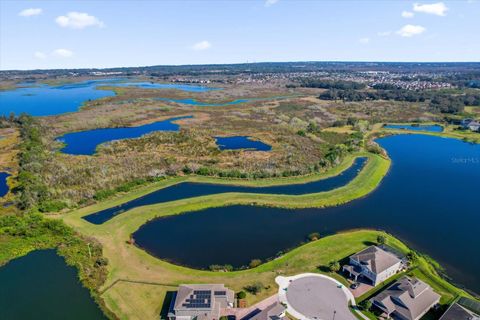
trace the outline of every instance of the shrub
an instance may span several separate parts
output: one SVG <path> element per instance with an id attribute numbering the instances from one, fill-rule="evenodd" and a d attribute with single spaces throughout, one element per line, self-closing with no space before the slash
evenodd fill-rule
<path id="1" fill-rule="evenodd" d="M 47 200 L 49 201 L 44 201 L 39 204 L 38 206 L 38 210 L 41 212 L 57 212 L 69 206 L 64 202 L 56 200 Z"/>
<path id="2" fill-rule="evenodd" d="M 331 261 L 329 264 L 329 270 L 332 272 L 338 272 L 340 269 L 340 263 L 337 261 Z"/>
<path id="3" fill-rule="evenodd" d="M 252 284 L 245 287 L 244 289 L 248 292 L 254 295 L 255 295 L 263 290 L 264 286 L 261 282 L 256 282 Z"/>
<path id="4" fill-rule="evenodd" d="M 379 245 L 383 245 L 385 244 L 387 239 L 386 238 L 384 235 L 378 235 L 377 238 L 377 242 Z"/>
<path id="5" fill-rule="evenodd" d="M 308 236 L 308 238 L 310 241 L 314 241 L 320 239 L 321 235 L 320 237 L 320 233 L 316 232 L 312 232 L 314 233 L 310 233 Z"/>
<path id="6" fill-rule="evenodd" d="M 237 298 L 240 299 L 245 299 L 246 297 L 246 293 L 243 291 L 241 291 L 237 293 Z"/>
<path id="7" fill-rule="evenodd" d="M 254 259 L 249 263 L 249 267 L 252 268 L 258 267 L 258 266 L 262 264 L 262 260 L 258 259 Z"/>
<path id="8" fill-rule="evenodd" d="M 363 310 L 370 310 L 371 306 L 372 308 L 372 303 L 369 299 L 363 301 L 360 303 L 360 307 L 361 306 Z"/>

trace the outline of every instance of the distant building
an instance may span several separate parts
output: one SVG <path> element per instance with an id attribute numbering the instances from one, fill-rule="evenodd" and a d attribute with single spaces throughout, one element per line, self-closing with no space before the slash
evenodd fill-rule
<path id="1" fill-rule="evenodd" d="M 441 317 L 439 320 L 480 320 L 480 303 L 466 298 L 460 298 L 457 302 L 453 303 Z"/>
<path id="2" fill-rule="evenodd" d="M 279 302 L 275 302 L 267 307 L 257 314 L 252 317 L 249 318 L 249 320 L 286 320 L 288 319 L 285 314 L 286 312 L 286 307 Z"/>
<path id="3" fill-rule="evenodd" d="M 463 119 L 461 122 L 461 126 L 465 129 L 467 129 L 473 131 L 480 131 L 480 122 L 478 122 L 473 119 Z"/>
<path id="4" fill-rule="evenodd" d="M 231 308 L 234 306 L 234 292 L 228 289 L 222 284 L 193 284 L 189 285 L 180 285 L 177 292 L 172 301 L 168 315 L 169 320 L 217 320 L 220 318 L 222 309 Z"/>
<path id="5" fill-rule="evenodd" d="M 440 295 L 436 293 L 425 283 L 417 279 L 404 276 L 389 287 L 371 299 L 372 305 L 385 313 L 387 317 L 402 320 L 418 320 L 424 315 L 440 301 Z"/>
<path id="6" fill-rule="evenodd" d="M 371 246 L 349 257 L 349 264 L 343 266 L 343 271 L 347 272 L 356 282 L 361 276 L 375 286 L 393 276 L 403 268 L 403 261 L 394 254 L 383 249 L 377 246 Z"/>

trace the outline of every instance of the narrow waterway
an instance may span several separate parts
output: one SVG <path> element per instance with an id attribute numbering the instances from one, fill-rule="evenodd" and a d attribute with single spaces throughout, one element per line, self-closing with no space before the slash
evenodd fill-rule
<path id="1" fill-rule="evenodd" d="M 480 145 L 467 143 L 460 140 L 423 135 L 397 135 L 378 139 L 379 144 L 387 150 L 392 160 L 391 170 L 378 188 L 368 196 L 341 206 L 321 209 L 307 209 L 291 210 L 250 206 L 235 206 L 215 208 L 157 219 L 142 226 L 134 235 L 136 244 L 160 258 L 197 268 L 206 268 L 213 264 L 230 264 L 237 267 L 246 265 L 253 259 L 268 259 L 274 257 L 277 253 L 299 245 L 310 232 L 319 232 L 324 235 L 355 228 L 372 228 L 385 230 L 398 237 L 414 248 L 431 256 L 443 266 L 454 281 L 480 293 L 480 257 L 478 253 L 480 238 L 478 234 L 480 223 L 479 197 L 480 165 Z"/>

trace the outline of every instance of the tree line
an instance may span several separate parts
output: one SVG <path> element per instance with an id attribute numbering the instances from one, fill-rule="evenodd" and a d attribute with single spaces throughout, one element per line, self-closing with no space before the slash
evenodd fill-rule
<path id="1" fill-rule="evenodd" d="M 456 95 L 444 93 L 440 93 L 429 91 L 418 91 L 402 89 L 387 90 L 383 89 L 378 89 L 374 91 L 340 90 L 336 89 L 329 89 L 318 96 L 319 99 L 323 100 L 327 100 L 356 102 L 380 100 L 386 100 L 412 102 L 424 102 L 429 101 L 429 105 L 433 110 L 445 113 L 459 113 L 463 112 L 465 106 L 480 106 L 480 95 L 476 94 L 470 94 Z"/>

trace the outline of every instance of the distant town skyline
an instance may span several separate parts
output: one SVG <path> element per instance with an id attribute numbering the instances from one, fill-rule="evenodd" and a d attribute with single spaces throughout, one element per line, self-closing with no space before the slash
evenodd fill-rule
<path id="1" fill-rule="evenodd" d="M 0 0 L 0 70 L 22 69 L 92 68 L 129 67 L 159 65 L 212 64 L 256 62 L 313 61 L 452 62 L 480 61 L 480 1 L 473 0 L 457 1 L 301 1 L 275 0 L 219 1 L 18 1 Z"/>

